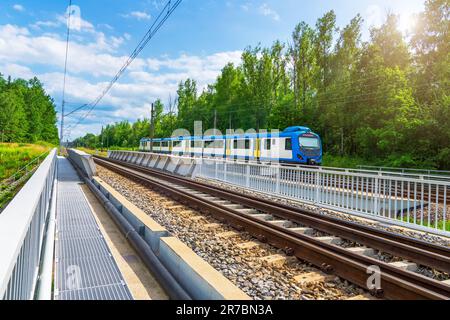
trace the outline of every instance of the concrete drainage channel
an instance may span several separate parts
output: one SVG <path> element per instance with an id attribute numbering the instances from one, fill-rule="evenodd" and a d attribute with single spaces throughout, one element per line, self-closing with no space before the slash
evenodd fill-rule
<path id="1" fill-rule="evenodd" d="M 110 186 L 97 177 L 92 176 L 95 172 L 95 167 L 90 156 L 78 151 L 69 150 L 69 159 L 83 177 L 86 183 L 105 208 L 139 254 L 151 272 L 161 281 L 161 285 L 166 291 L 171 299 L 220 300 L 247 300 L 251 298 L 238 288 L 177 238 L 171 236 L 167 230 L 134 205 L 127 200 Z"/>

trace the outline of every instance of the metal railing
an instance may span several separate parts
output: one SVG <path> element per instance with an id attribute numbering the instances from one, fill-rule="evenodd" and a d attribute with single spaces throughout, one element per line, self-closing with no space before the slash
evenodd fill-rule
<path id="1" fill-rule="evenodd" d="M 204 159 L 197 165 L 196 176 L 225 182 L 268 194 L 296 200 L 343 212 L 371 218 L 415 229 L 446 235 L 450 235 L 447 229 L 450 222 L 448 217 L 450 190 L 450 182 L 428 179 L 365 173 L 306 167 L 250 163 L 219 159 Z"/>
<path id="2" fill-rule="evenodd" d="M 33 159 L 24 166 L 7 178 L 1 181 L 0 182 L 0 199 L 2 195 L 9 192 L 15 188 L 25 180 L 26 180 L 29 175 L 33 173 L 40 164 L 42 160 L 49 152 L 44 152 Z"/>
<path id="3" fill-rule="evenodd" d="M 24 300 L 33 298 L 35 292 L 42 252 L 43 243 L 51 199 L 56 167 L 56 149 L 53 149 L 37 169 L 33 175 L 4 210 L 0 216 L 0 298 L 9 300 L 16 299 Z"/>
<path id="4" fill-rule="evenodd" d="M 363 165 L 358 165 L 358 168 L 362 170 L 368 170 L 380 172 L 401 173 L 401 174 L 414 175 L 425 175 L 439 177 L 445 177 L 449 179 L 450 179 L 450 171 L 439 170 L 421 169 L 408 168 L 386 167 L 382 167 Z"/>

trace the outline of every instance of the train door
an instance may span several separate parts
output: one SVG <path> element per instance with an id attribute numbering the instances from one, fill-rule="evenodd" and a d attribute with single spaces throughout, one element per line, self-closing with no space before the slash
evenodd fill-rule
<path id="1" fill-rule="evenodd" d="M 231 144 L 233 140 L 231 139 L 226 139 L 225 142 L 226 142 L 225 145 L 225 157 L 228 158 L 230 157 L 231 153 Z"/>
<path id="2" fill-rule="evenodd" d="M 259 161 L 261 154 L 261 148 L 260 143 L 261 145 L 261 140 L 262 139 L 256 138 L 252 141 L 254 141 L 254 156 L 255 160 Z"/>
<path id="3" fill-rule="evenodd" d="M 183 140 L 184 146 L 184 155 L 189 155 L 190 149 L 190 140 Z"/>

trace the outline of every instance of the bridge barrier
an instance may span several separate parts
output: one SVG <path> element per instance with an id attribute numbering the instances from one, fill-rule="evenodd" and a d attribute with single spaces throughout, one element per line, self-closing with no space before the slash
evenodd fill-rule
<path id="1" fill-rule="evenodd" d="M 69 149 L 67 150 L 68 154 L 68 158 L 74 162 L 83 172 L 85 174 L 91 179 L 92 179 L 92 177 L 96 175 L 96 167 L 91 155 L 79 150 L 75 149 Z"/>
<path id="2" fill-rule="evenodd" d="M 152 168 L 187 177 L 193 176 L 199 159 L 183 156 L 178 156 L 167 154 L 161 154 L 144 152 L 122 151 L 110 150 L 112 151 L 108 151 L 108 157 L 115 160 L 118 160 L 146 167 Z"/>
<path id="3" fill-rule="evenodd" d="M 42 259 L 44 241 L 46 234 L 56 171 L 56 149 L 53 149 L 35 172 L 0 215 L 0 299 L 11 300 L 24 300 L 33 299 L 35 295 L 40 264 Z"/>
<path id="4" fill-rule="evenodd" d="M 450 236 L 448 229 L 450 218 L 448 212 L 450 208 L 450 181 L 429 176 L 421 175 L 413 177 L 407 175 L 382 172 L 323 167 L 313 167 L 239 161 L 217 158 L 195 158 L 162 154 L 122 151 L 109 151 L 110 158 L 187 176 L 216 180 L 260 192 L 306 203 L 333 210 L 423 231 Z"/>

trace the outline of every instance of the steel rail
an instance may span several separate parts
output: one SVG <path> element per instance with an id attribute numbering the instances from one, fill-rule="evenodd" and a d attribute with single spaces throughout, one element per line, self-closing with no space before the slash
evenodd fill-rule
<path id="1" fill-rule="evenodd" d="M 116 172 L 151 186 L 192 207 L 197 208 L 206 213 L 211 214 L 231 224 L 240 230 L 245 230 L 255 236 L 262 241 L 266 241 L 279 248 L 285 249 L 286 253 L 310 262 L 326 272 L 335 274 L 365 288 L 368 276 L 367 272 L 371 266 L 379 266 L 381 273 L 381 281 L 383 289 L 374 290 L 372 294 L 390 299 L 450 299 L 450 287 L 440 282 L 415 273 L 397 268 L 371 257 L 358 254 L 332 244 L 325 243 L 310 236 L 296 233 L 285 228 L 273 225 L 269 222 L 254 218 L 247 214 L 217 204 L 213 201 L 189 194 L 178 188 L 156 180 L 145 173 L 125 167 L 121 164 L 113 163 L 96 157 L 95 161 Z"/>

